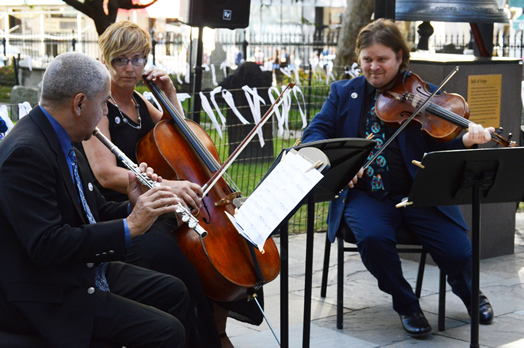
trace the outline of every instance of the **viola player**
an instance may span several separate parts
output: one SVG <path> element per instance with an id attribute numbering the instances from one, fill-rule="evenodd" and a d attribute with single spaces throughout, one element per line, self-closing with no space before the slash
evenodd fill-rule
<path id="1" fill-rule="evenodd" d="M 471 257 L 472 247 L 467 235 L 468 228 L 458 206 L 398 209 L 395 205 L 408 196 L 417 168 L 411 160 L 421 161 L 425 152 L 469 148 L 490 141 L 493 128 L 487 129 L 472 123 L 465 134 L 445 143 L 439 142 L 421 130 L 420 124 L 410 124 L 401 132 L 365 171 L 361 169 L 354 178 L 348 178 L 350 188 L 343 192 L 331 203 L 328 224 L 329 237 L 332 243 L 343 218 L 354 234 L 363 263 L 378 281 L 379 288 L 392 296 L 393 309 L 399 314 L 403 328 L 408 335 L 419 338 L 425 337 L 431 332 L 431 328 L 410 285 L 403 276 L 400 259 L 396 247 L 396 231 L 402 226 L 411 231 L 421 242 L 441 269 L 445 272 L 452 290 L 463 302 L 467 310 L 471 315 L 472 270 Z M 407 43 L 395 23 L 389 20 L 379 19 L 364 27 L 357 38 L 356 51 L 363 75 L 353 79 L 335 82 L 331 86 L 331 91 L 320 112 L 316 115 L 303 135 L 302 143 L 326 139 L 353 137 L 365 138 L 372 134 L 377 143 L 372 154 L 377 150 L 392 136 L 396 129 L 383 123 L 375 114 L 375 102 L 379 93 L 387 89 L 396 81 L 399 74 L 410 75 L 407 71 L 410 55 Z M 480 292 L 480 324 L 490 324 L 495 316 L 492 307 L 486 296 Z"/>

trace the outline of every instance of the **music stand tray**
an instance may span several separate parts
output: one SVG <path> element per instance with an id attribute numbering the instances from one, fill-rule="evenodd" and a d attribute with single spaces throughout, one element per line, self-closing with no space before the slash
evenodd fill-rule
<path id="1" fill-rule="evenodd" d="M 480 239 L 480 203 L 519 202 L 524 196 L 524 164 L 524 148 L 475 149 L 442 151 L 427 153 L 421 162 L 422 167 L 418 170 L 407 201 L 414 207 L 439 206 L 467 204 L 472 204 L 472 277 L 471 347 L 479 347 L 479 307 Z"/>
<path id="2" fill-rule="evenodd" d="M 315 202 L 331 201 L 343 190 L 360 169 L 365 162 L 369 154 L 377 143 L 373 140 L 357 138 L 338 138 L 336 139 L 323 140 L 306 143 L 293 147 L 297 151 L 304 147 L 314 147 L 319 149 L 326 154 L 330 162 L 330 167 L 321 181 L 316 186 L 314 190 L 315 198 Z"/>

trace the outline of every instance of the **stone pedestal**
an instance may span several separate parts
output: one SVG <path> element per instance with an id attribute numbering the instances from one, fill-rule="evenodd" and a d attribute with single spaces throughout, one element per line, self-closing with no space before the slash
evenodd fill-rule
<path id="1" fill-rule="evenodd" d="M 19 121 L 19 114 L 18 105 L 19 103 L 28 102 L 33 106 L 37 105 L 39 101 L 39 96 L 40 94 L 37 88 L 26 87 L 18 85 L 13 87 L 11 91 L 10 104 L 14 104 L 14 107 L 12 109 L 11 119 L 14 121 Z"/>
<path id="2" fill-rule="evenodd" d="M 427 56 L 414 55 L 408 68 L 426 81 L 439 85 L 457 65 L 460 68 L 456 75 L 443 87 L 443 91 L 460 94 L 466 99 L 468 94 L 468 75 L 487 75 L 498 74 L 502 75 L 501 103 L 500 108 L 500 124 L 504 129 L 504 138 L 509 133 L 513 133 L 513 140 L 519 142 L 522 107 L 521 94 L 522 72 L 522 60 L 512 58 L 482 58 L 462 55 L 435 54 Z M 517 202 L 509 203 L 485 204 L 481 205 L 481 258 L 486 258 L 514 253 L 515 218 Z M 460 206 L 466 220 L 471 228 L 471 205 Z M 491 142 L 482 147 L 491 147 L 495 144 Z"/>
<path id="3" fill-rule="evenodd" d="M 34 88 L 38 88 L 40 83 L 42 79 L 46 68 L 38 68 L 32 67 L 31 71 L 29 68 L 24 66 L 19 66 L 19 81 L 22 86 Z"/>

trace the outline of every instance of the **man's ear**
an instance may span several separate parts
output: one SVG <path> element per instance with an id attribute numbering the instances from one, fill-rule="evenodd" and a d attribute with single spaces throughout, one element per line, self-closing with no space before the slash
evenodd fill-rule
<path id="1" fill-rule="evenodd" d="M 80 117 L 80 116 L 82 112 L 86 107 L 86 103 L 87 99 L 86 95 L 82 93 L 77 93 L 73 99 L 73 112 L 74 112 L 76 116 Z"/>

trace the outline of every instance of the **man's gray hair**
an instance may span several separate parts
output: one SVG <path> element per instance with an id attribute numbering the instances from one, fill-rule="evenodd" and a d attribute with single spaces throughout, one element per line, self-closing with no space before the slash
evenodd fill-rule
<path id="1" fill-rule="evenodd" d="M 104 89 L 110 79 L 109 73 L 105 66 L 94 58 L 79 52 L 69 52 L 61 54 L 54 58 L 47 68 L 44 75 L 42 88 L 41 101 L 51 103 L 55 105 L 61 105 L 68 102 L 78 93 L 83 93 L 89 98 L 94 97 Z"/>

